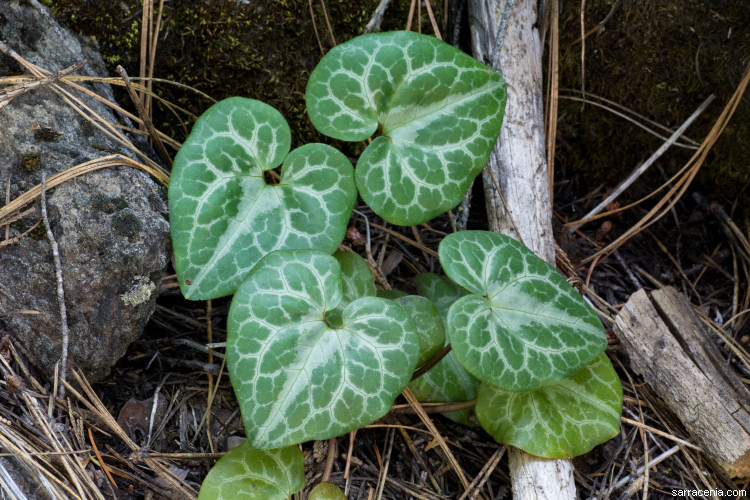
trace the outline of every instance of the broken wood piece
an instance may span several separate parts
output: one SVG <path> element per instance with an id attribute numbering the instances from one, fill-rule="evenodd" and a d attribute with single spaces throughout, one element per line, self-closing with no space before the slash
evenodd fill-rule
<path id="1" fill-rule="evenodd" d="M 707 457 L 730 477 L 750 477 L 750 393 L 735 373 L 727 369 L 725 361 L 715 346 L 707 329 L 701 322 L 688 299 L 673 288 L 667 287 L 648 294 L 642 289 L 633 294 L 615 319 L 614 329 L 628 353 L 634 371 L 640 374 L 682 423 L 696 444 L 700 445 Z"/>

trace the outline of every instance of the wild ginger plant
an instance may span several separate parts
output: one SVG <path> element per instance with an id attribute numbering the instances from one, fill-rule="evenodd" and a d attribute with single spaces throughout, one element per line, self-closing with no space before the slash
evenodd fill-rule
<path id="1" fill-rule="evenodd" d="M 540 456 L 560 458 L 582 454 L 618 433 L 622 393 L 618 377 L 604 354 L 606 335 L 596 314 L 555 269 L 510 237 L 482 231 L 463 231 L 446 236 L 439 246 L 439 259 L 446 276 L 428 274 L 415 277 L 421 296 L 378 297 L 367 262 L 354 254 L 335 253 L 344 236 L 357 194 L 383 219 L 397 225 L 418 225 L 456 206 L 486 163 L 499 134 L 506 100 L 505 84 L 500 75 L 460 51 L 432 37 L 405 31 L 362 35 L 332 49 L 312 72 L 305 95 L 311 122 L 322 133 L 345 142 L 372 139 L 353 167 L 346 156 L 330 146 L 312 143 L 289 152 L 292 134 L 280 113 L 260 101 L 236 97 L 216 103 L 199 118 L 175 160 L 169 191 L 172 236 L 178 280 L 184 297 L 195 300 L 233 295 L 228 321 L 227 364 L 249 440 L 217 462 L 204 483 L 199 498 L 286 498 L 304 486 L 304 471 L 297 444 L 328 439 L 362 427 L 385 415 L 417 369 L 450 344 L 453 351 L 410 385 L 420 400 L 458 401 L 476 398 L 476 417 L 490 436 Z M 279 182 L 268 182 L 266 172 L 281 165 Z M 448 416 L 469 425 L 470 410 Z"/>

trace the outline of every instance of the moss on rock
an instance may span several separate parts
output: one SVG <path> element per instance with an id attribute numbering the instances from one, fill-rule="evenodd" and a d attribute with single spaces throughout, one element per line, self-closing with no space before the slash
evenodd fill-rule
<path id="1" fill-rule="evenodd" d="M 27 151 L 23 156 L 21 162 L 21 167 L 25 170 L 29 172 L 34 172 L 38 170 L 41 166 L 41 160 L 39 156 L 36 152 L 32 151 Z"/>
<path id="2" fill-rule="evenodd" d="M 111 224 L 112 231 L 117 235 L 125 237 L 132 241 L 134 241 L 143 228 L 141 221 L 134 214 L 127 212 L 119 212 L 112 217 Z"/>

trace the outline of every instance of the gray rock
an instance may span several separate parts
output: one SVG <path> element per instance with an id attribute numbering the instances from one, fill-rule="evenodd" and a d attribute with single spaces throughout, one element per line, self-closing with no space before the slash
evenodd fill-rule
<path id="1" fill-rule="evenodd" d="M 168 261 L 169 234 L 164 191 L 147 174 L 127 167 L 112 167 L 77 177 L 52 190 L 47 197 L 50 222 L 60 250 L 70 331 L 69 366 L 80 367 L 92 382 L 103 378 L 142 330 L 154 309 L 163 271 Z M 0 111 L 0 194 L 10 182 L 10 200 L 40 183 L 42 168 L 48 177 L 83 162 L 114 153 L 133 156 L 89 124 L 49 88 L 40 88 L 18 97 Z M 61 325 L 51 247 L 41 227 L 12 245 L 0 247 L 0 333 L 9 332 L 25 349 L 36 365 L 50 375 L 61 356 Z M 54 73 L 84 59 L 87 63 L 77 74 L 105 76 L 107 72 L 98 53 L 55 22 L 44 7 L 36 1 L 0 1 L 0 39 L 27 60 Z M 15 237 L 40 219 L 39 199 L 35 200 L 35 212 L 10 225 L 9 237 Z M 107 107 L 82 93 L 70 90 L 105 119 L 117 123 L 117 119 Z M 0 77 L 21 73 L 20 67 L 11 59 L 0 54 Z M 114 103 L 110 88 L 99 84 L 89 87 Z M 5 239 L 5 227 L 0 226 L 0 242 Z"/>

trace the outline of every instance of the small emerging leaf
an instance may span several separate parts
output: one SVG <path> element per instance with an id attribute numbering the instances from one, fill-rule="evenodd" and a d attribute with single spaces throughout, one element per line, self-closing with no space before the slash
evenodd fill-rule
<path id="1" fill-rule="evenodd" d="M 311 491 L 308 500 L 346 500 L 346 496 L 344 494 L 335 484 L 328 482 L 321 482 Z"/>
<path id="2" fill-rule="evenodd" d="M 291 494 L 301 490 L 304 486 L 304 459 L 302 453 L 296 445 L 283 448 L 270 450 L 258 450 L 253 448 L 247 440 L 242 444 L 226 453 L 209 472 L 202 485 L 198 500 L 288 500 Z"/>
<path id="3" fill-rule="evenodd" d="M 259 259 L 269 252 L 281 248 L 316 248 L 331 254 L 343 240 L 356 196 L 353 168 L 345 156 L 330 146 L 319 144 L 305 145 L 289 153 L 291 138 L 287 123 L 278 111 L 259 101 L 235 97 L 216 103 L 198 119 L 191 133 L 176 156 L 169 185 L 170 224 L 177 274 L 183 296 L 193 300 L 213 298 L 232 294 Z M 263 173 L 283 162 L 279 185 L 267 184 Z"/>
<path id="4" fill-rule="evenodd" d="M 520 243 L 505 235 L 483 231 L 463 231 L 446 236 L 439 245 L 439 257 L 446 274 L 456 283 L 472 293 L 455 302 L 450 308 L 446 329 L 453 351 L 463 366 L 479 379 L 498 388 L 514 392 L 535 390 L 558 382 L 583 368 L 606 348 L 606 334 L 596 314 L 556 270 Z"/>
<path id="5" fill-rule="evenodd" d="M 411 378 L 420 352 L 415 324 L 400 307 L 387 299 L 366 296 L 353 301 L 342 312 L 340 325 L 332 326 L 327 320 L 327 313 L 338 306 L 343 297 L 342 274 L 338 261 L 330 255 L 310 250 L 278 250 L 264 257 L 250 273 L 233 298 L 228 318 L 227 361 L 231 380 L 240 406 L 247 435 L 254 446 L 264 449 L 308 441 L 329 439 L 368 424 L 384 415 Z"/>
<path id="6" fill-rule="evenodd" d="M 456 206 L 464 196 L 471 182 L 484 167 L 500 132 L 506 99 L 505 83 L 499 74 L 457 49 L 435 38 L 408 31 L 362 35 L 331 49 L 322 59 L 310 76 L 306 93 L 308 112 L 313 125 L 324 134 L 344 141 L 361 141 L 376 135 L 359 159 L 356 171 L 357 186 L 362 197 L 377 214 L 396 225 L 414 225 L 424 222 Z"/>
<path id="7" fill-rule="evenodd" d="M 498 442 L 515 446 L 537 456 L 561 459 L 581 455 L 618 434 L 620 430 L 620 418 L 623 400 L 622 388 L 618 377 L 606 355 L 602 353 L 592 363 L 573 375 L 557 383 L 535 391 L 518 393 L 503 391 L 484 383 L 480 386 L 476 408 L 476 414 L 483 428 Z"/>

